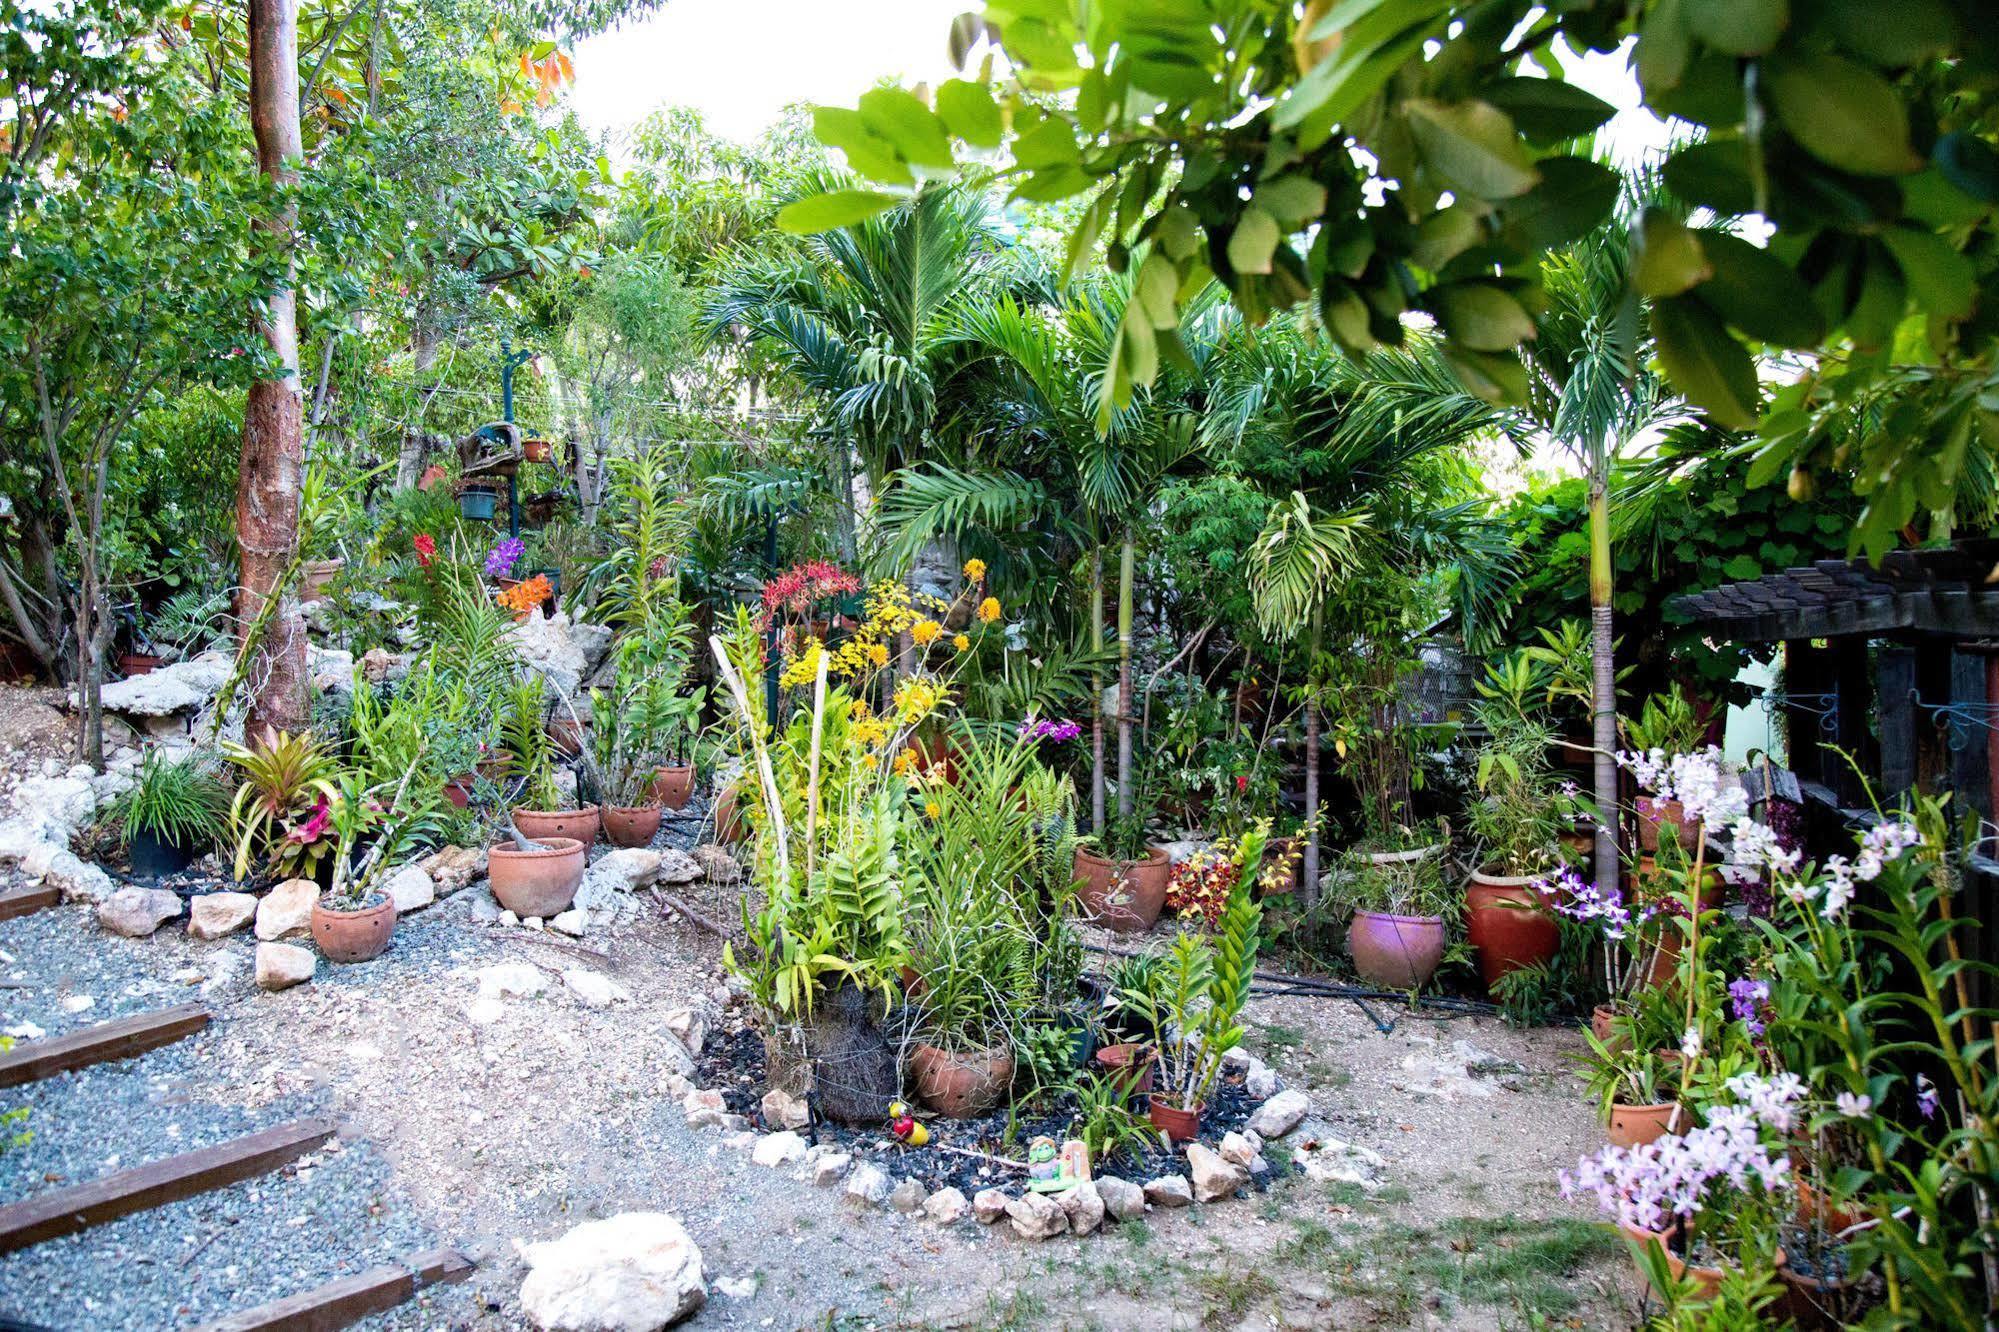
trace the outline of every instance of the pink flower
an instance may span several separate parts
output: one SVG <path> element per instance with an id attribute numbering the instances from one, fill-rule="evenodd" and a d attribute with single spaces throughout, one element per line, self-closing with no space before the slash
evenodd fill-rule
<path id="1" fill-rule="evenodd" d="M 330 808 L 327 799 L 322 796 L 305 822 L 288 829 L 286 841 L 300 845 L 309 845 L 318 841 L 325 833 L 330 823 Z"/>

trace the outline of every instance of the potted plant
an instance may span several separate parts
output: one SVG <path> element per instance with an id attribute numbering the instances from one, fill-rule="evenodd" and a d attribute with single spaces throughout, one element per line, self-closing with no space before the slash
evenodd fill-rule
<path id="1" fill-rule="evenodd" d="M 575 897 L 586 867 L 586 845 L 574 837 L 546 836 L 533 839 L 518 836 L 488 847 L 489 886 L 497 903 L 524 919 L 537 917 L 545 920 L 569 908 Z"/>
<path id="2" fill-rule="evenodd" d="M 1620 719 L 1623 741 L 1630 752 L 1662 759 L 1677 755 L 1694 754 L 1702 749 L 1707 729 L 1679 683 L 1674 683 L 1667 692 L 1646 698 L 1637 716 Z M 1657 853 L 1663 839 L 1680 840 L 1686 824 L 1685 810 L 1677 799 L 1657 793 L 1638 797 L 1634 803 L 1640 848 L 1647 853 Z"/>
<path id="3" fill-rule="evenodd" d="M 323 881 L 332 847 L 330 804 L 338 792 L 336 762 L 310 731 L 294 734 L 268 729 L 254 748 L 225 740 L 221 746 L 224 757 L 244 774 L 230 806 L 229 831 L 234 850 L 231 875 L 239 881 L 247 877 L 254 863 L 281 879 L 310 878 Z"/>
<path id="4" fill-rule="evenodd" d="M 1164 955 L 1156 993 L 1133 998 L 1148 1005 L 1153 1026 L 1163 1036 L 1155 1048 L 1157 1065 L 1148 1114 L 1154 1126 L 1175 1143 L 1197 1137 L 1208 1097 L 1221 1074 L 1224 1056 L 1242 1042 L 1241 1012 L 1247 1000 L 1260 942 L 1261 910 L 1248 884 L 1237 882 L 1213 936 L 1182 932 Z M 1245 837 L 1245 845 L 1254 845 L 1251 860 L 1261 856 L 1263 833 L 1254 832 Z"/>
<path id="5" fill-rule="evenodd" d="M 1074 854 L 1074 874 L 1081 884 L 1079 896 L 1086 918 L 1119 933 L 1142 933 L 1151 929 L 1164 906 L 1173 864 L 1168 853 L 1149 841 L 1147 828 L 1153 809 L 1148 792 L 1140 792 L 1132 813 L 1112 816 L 1096 848 L 1079 843 Z"/>
<path id="6" fill-rule="evenodd" d="M 332 883 L 313 903 L 309 929 L 320 953 L 332 962 L 345 964 L 371 960 L 389 946 L 397 916 L 395 901 L 379 888 L 383 877 L 411 843 L 421 820 L 421 810 L 404 804 L 406 792 L 420 765 L 414 759 L 394 787 L 366 785 L 357 773 L 342 774 L 330 804 L 333 833 Z"/>
<path id="7" fill-rule="evenodd" d="M 212 760 L 195 753 L 171 760 L 156 748 L 147 750 L 131 787 L 115 799 L 109 815 L 120 831 L 135 876 L 154 880 L 181 872 L 216 841 L 223 830 L 229 795 Z"/>
<path id="8" fill-rule="evenodd" d="M 468 521 L 491 522 L 494 518 L 498 500 L 498 493 L 488 485 L 467 483 L 462 485 L 458 493 L 459 510 L 461 517 Z"/>
<path id="9" fill-rule="evenodd" d="M 1710 1111 L 1710 1123 L 1632 1147 L 1609 1146 L 1560 1176 L 1563 1194 L 1592 1193 L 1633 1242 L 1642 1275 L 1672 1304 L 1688 1286 L 1697 1298 L 1712 1298 L 1731 1269 L 1768 1278 L 1786 1262 L 1780 1243 L 1781 1202 L 1789 1171 L 1775 1127 L 1794 1112 L 1768 1080 L 1737 1083 L 1749 1093 L 1747 1103 L 1721 1105 Z"/>
<path id="10" fill-rule="evenodd" d="M 1441 961 L 1445 949 L 1448 918 L 1456 913 L 1462 900 L 1445 885 L 1441 856 L 1429 850 L 1414 849 L 1399 853 L 1351 852 L 1336 872 L 1331 887 L 1335 900 L 1351 911 L 1346 944 L 1358 974 L 1373 985 L 1411 992 L 1426 985 Z"/>
<path id="11" fill-rule="evenodd" d="M 600 825 L 600 808 L 594 804 L 562 809 L 565 801 L 555 782 L 555 750 L 546 725 L 546 687 L 540 674 L 530 671 L 520 674 L 512 683 L 501 720 L 502 745 L 510 757 L 510 781 L 519 786 L 522 803 L 511 812 L 514 826 L 530 841 L 544 841 L 551 838 L 573 838 L 586 848 L 595 841 Z"/>
<path id="12" fill-rule="evenodd" d="M 1487 679 L 1475 685 L 1481 697 L 1474 713 L 1487 738 L 1476 750 L 1475 795 L 1467 810 L 1467 823 L 1479 853 L 1466 893 L 1466 931 L 1489 989 L 1514 970 L 1546 964 L 1560 948 L 1560 927 L 1538 886 L 1561 862 L 1558 839 L 1565 813 L 1575 801 L 1554 781 L 1549 763 L 1551 733 L 1538 714 L 1543 689 L 1531 658 L 1522 652 L 1490 667 Z"/>

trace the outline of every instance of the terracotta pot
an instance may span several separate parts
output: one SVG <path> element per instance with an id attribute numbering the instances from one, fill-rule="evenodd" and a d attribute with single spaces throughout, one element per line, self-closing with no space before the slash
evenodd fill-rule
<path id="1" fill-rule="evenodd" d="M 460 810 L 467 808 L 470 803 L 474 779 L 470 774 L 447 780 L 443 785 L 443 795 L 451 805 Z"/>
<path id="2" fill-rule="evenodd" d="M 950 743 L 946 737 L 939 735 L 912 737 L 904 748 L 916 756 L 915 773 L 922 777 L 934 772 L 941 774 L 940 780 L 955 786 L 958 776 Z"/>
<path id="3" fill-rule="evenodd" d="M 910 1065 L 917 1097 L 941 1115 L 951 1118 L 975 1118 L 988 1112 L 1001 1102 L 1015 1072 L 1015 1061 L 1011 1052 L 1002 1048 L 956 1052 L 920 1042 L 911 1050 Z"/>
<path id="4" fill-rule="evenodd" d="M 1153 1090 L 1156 1067 L 1155 1053 L 1149 1045 L 1126 1043 L 1106 1046 L 1096 1052 L 1095 1061 L 1122 1089 L 1127 1098 L 1141 1094 L 1148 1094 Z"/>
<path id="5" fill-rule="evenodd" d="M 1504 976 L 1516 970 L 1544 965 L 1556 955 L 1561 944 L 1559 923 L 1534 885 L 1540 876 L 1496 876 L 1481 870 L 1473 873 L 1466 894 L 1468 940 L 1478 952 L 1481 973 L 1489 991 Z"/>
<path id="6" fill-rule="evenodd" d="M 1205 1106 L 1198 1105 L 1188 1110 L 1168 1105 L 1155 1097 L 1149 1103 L 1148 1120 L 1172 1141 L 1177 1143 L 1192 1140 L 1198 1136 L 1201 1116 Z"/>
<path id="7" fill-rule="evenodd" d="M 565 717 L 551 717 L 547 724 L 546 731 L 557 753 L 568 758 L 574 758 L 581 754 L 585 737 L 585 725 L 579 718 Z"/>
<path id="8" fill-rule="evenodd" d="M 695 770 L 691 765 L 659 765 L 650 783 L 647 797 L 665 808 L 677 811 L 685 807 L 693 793 Z"/>
<path id="9" fill-rule="evenodd" d="M 522 445 L 523 459 L 532 463 L 548 463 L 552 457 L 552 445 L 548 439 L 525 439 Z"/>
<path id="10" fill-rule="evenodd" d="M 302 603 L 315 601 L 322 598 L 327 587 L 345 566 L 345 559 L 335 559 L 304 562 L 301 566 L 298 599 Z"/>
<path id="11" fill-rule="evenodd" d="M 1683 1256 L 1675 1251 L 1674 1242 L 1678 1235 L 1678 1228 L 1663 1232 L 1648 1231 L 1631 1226 L 1622 1226 L 1624 1234 L 1639 1245 L 1657 1244 L 1664 1252 L 1668 1268 L 1677 1282 L 1690 1275 L 1695 1283 L 1697 1298 L 1712 1299 L 1717 1292 L 1725 1274 L 1723 1269 L 1714 1267 L 1689 1267 Z M 1780 1275 L 1786 1266 L 1786 1255 L 1780 1247 L 1775 1256 L 1775 1265 Z M 1646 1279 L 1642 1264 L 1639 1268 L 1641 1279 Z"/>
<path id="12" fill-rule="evenodd" d="M 397 916 L 394 900 L 380 893 L 371 895 L 361 907 L 349 910 L 330 907 L 321 900 L 313 905 L 310 918 L 310 932 L 322 956 L 333 963 L 355 963 L 373 959 L 388 947 Z"/>
<path id="13" fill-rule="evenodd" d="M 1690 1126 L 1690 1114 L 1679 1107 L 1677 1102 L 1640 1105 L 1612 1104 L 1607 1131 L 1608 1142 L 1615 1147 L 1628 1148 L 1653 1142 L 1670 1132 L 1678 1133 Z M 1676 1110 L 1680 1111 L 1676 1122 L 1673 1116 Z"/>
<path id="14" fill-rule="evenodd" d="M 586 850 L 596 840 L 601 824 L 600 807 L 592 805 L 570 811 L 540 811 L 518 808 L 512 812 L 514 825 L 523 836 L 533 841 L 546 841 L 552 838 L 567 838 L 577 840 Z"/>
<path id="15" fill-rule="evenodd" d="M 1585 877 L 1594 857 L 1595 835 L 1594 830 L 1577 828 L 1564 831 L 1558 835 L 1561 856 L 1565 863 L 1584 871 Z"/>
<path id="16" fill-rule="evenodd" d="M 1619 1053 L 1631 1047 L 1630 1035 L 1619 1032 L 1614 1023 L 1619 1011 L 1609 1004 L 1598 1004 L 1593 1009 L 1591 1017 L 1591 1032 L 1612 1053 Z"/>
<path id="17" fill-rule="evenodd" d="M 1112 930 L 1124 933 L 1142 933 L 1152 928 L 1164 904 L 1171 868 L 1171 857 L 1157 847 L 1152 847 L 1143 861 L 1113 861 L 1079 846 L 1075 853 L 1073 875 L 1082 882 L 1080 899 L 1087 917 Z"/>
<path id="18" fill-rule="evenodd" d="M 738 809 L 738 787 L 732 782 L 718 793 L 714 805 L 714 817 L 717 841 L 726 844 L 733 844 L 745 840 L 749 834 L 749 825 Z"/>
<path id="19" fill-rule="evenodd" d="M 132 652 L 120 653 L 118 660 L 118 666 L 122 675 L 128 678 L 148 674 L 164 664 L 164 657 L 155 654 Z"/>
<path id="20" fill-rule="evenodd" d="M 1669 894 L 1678 897 L 1682 891 L 1678 882 L 1659 866 L 1655 855 L 1640 855 L 1628 870 L 1634 895 L 1642 901 L 1658 901 Z M 1707 866 L 1703 871 L 1698 903 L 1704 911 L 1719 910 L 1726 904 L 1726 886 L 1718 866 Z"/>
<path id="21" fill-rule="evenodd" d="M 1691 849 L 1691 840 L 1685 831 L 1686 821 L 1684 807 L 1677 800 L 1659 800 L 1649 797 L 1640 797 L 1634 802 L 1640 845 L 1645 852 L 1656 852 L 1659 848 L 1666 828 L 1673 829 L 1681 845 Z"/>
<path id="22" fill-rule="evenodd" d="M 662 820 L 662 809 L 656 805 L 637 807 L 602 807 L 601 812 L 602 827 L 606 840 L 618 847 L 641 847 L 649 845 L 658 831 Z"/>
<path id="23" fill-rule="evenodd" d="M 1867 1213 L 1843 1207 L 1832 1201 L 1800 1173 L 1795 1171 L 1797 1198 L 1795 1214 L 1798 1223 L 1805 1226 L 1823 1225 L 1827 1230 L 1835 1233 L 1847 1230 L 1863 1221 Z"/>
<path id="24" fill-rule="evenodd" d="M 545 837 L 546 850 L 521 851 L 509 840 L 490 847 L 488 855 L 489 886 L 498 904 L 522 918 L 535 917 L 546 919 L 568 909 L 580 885 L 586 862 L 586 845 L 572 837 Z"/>
<path id="25" fill-rule="evenodd" d="M 1438 916 L 1406 916 L 1358 910 L 1353 915 L 1347 934 L 1348 949 L 1360 978 L 1379 987 L 1400 990 L 1415 990 L 1428 982 L 1442 959 L 1445 943 L 1444 920 Z"/>

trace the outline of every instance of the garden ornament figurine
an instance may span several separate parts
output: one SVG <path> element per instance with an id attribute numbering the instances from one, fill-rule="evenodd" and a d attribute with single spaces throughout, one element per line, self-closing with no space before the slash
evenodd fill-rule
<path id="1" fill-rule="evenodd" d="M 915 1119 L 906 1104 L 897 1101 L 888 1106 L 892 1132 L 899 1141 L 908 1146 L 921 1147 L 929 1143 L 930 1135 L 927 1126 Z"/>
<path id="2" fill-rule="evenodd" d="M 1033 1140 L 1028 1151 L 1028 1190 L 1038 1192 L 1063 1192 L 1089 1180 L 1091 1176 L 1089 1154 L 1086 1146 L 1079 1140 L 1064 1141 L 1059 1150 L 1052 1138 L 1041 1136 Z"/>

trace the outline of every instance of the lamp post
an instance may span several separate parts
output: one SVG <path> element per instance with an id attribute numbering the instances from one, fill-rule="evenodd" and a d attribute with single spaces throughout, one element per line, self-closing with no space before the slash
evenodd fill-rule
<path id="1" fill-rule="evenodd" d="M 503 335 L 501 347 L 502 420 L 511 425 L 514 421 L 513 392 L 513 375 L 516 368 L 532 359 L 533 353 L 526 350 L 514 351 L 509 338 Z M 509 537 L 517 539 L 520 534 L 520 510 L 517 469 L 508 474 L 509 496 Z"/>

